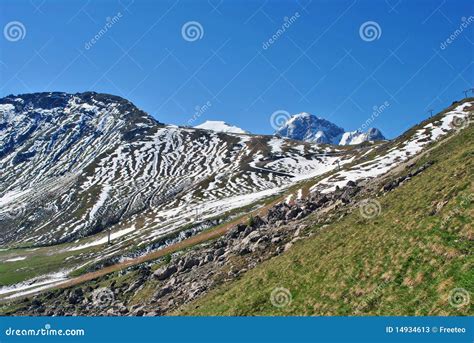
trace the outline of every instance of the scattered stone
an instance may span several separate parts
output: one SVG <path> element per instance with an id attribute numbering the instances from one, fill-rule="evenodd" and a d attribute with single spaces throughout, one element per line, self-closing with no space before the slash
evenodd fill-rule
<path id="1" fill-rule="evenodd" d="M 153 274 L 153 276 L 159 280 L 165 280 L 175 273 L 177 272 L 177 267 L 173 265 L 169 266 L 164 266 L 156 270 Z"/>

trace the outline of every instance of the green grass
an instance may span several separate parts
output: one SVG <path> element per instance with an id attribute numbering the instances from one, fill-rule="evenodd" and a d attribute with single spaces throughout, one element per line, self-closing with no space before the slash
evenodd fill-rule
<path id="1" fill-rule="evenodd" d="M 318 234 L 309 239 L 297 242 L 287 253 L 266 262 L 245 274 L 241 279 L 222 286 L 195 302 L 188 305 L 176 313 L 182 315 L 466 315 L 473 314 L 474 294 L 474 232 L 472 219 L 474 204 L 473 174 L 474 166 L 474 128 L 470 127 L 436 148 L 417 162 L 418 166 L 429 160 L 435 160 L 435 164 L 394 191 L 377 198 L 382 208 L 380 215 L 372 219 L 366 219 L 360 216 L 358 209 L 354 208 L 350 214 L 324 228 L 313 227 Z M 470 304 L 457 308 L 449 304 L 450 292 L 456 288 L 466 289 L 472 295 Z M 291 302 L 283 307 L 274 307 L 270 299 L 272 291 L 278 287 L 283 287 L 291 293 Z"/>
<path id="2" fill-rule="evenodd" d="M 72 261 L 66 262 L 67 257 L 74 256 L 74 252 L 71 252 L 59 254 L 33 254 L 24 252 L 29 255 L 27 259 L 19 261 L 0 263 L 0 287 L 14 284 L 26 280 L 42 275 L 58 271 L 65 268 L 72 267 Z M 73 262 L 77 263 L 77 260 Z"/>

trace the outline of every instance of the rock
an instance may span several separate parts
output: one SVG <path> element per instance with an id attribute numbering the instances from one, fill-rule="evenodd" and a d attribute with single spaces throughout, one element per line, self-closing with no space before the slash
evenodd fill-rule
<path id="1" fill-rule="evenodd" d="M 69 295 L 68 300 L 69 303 L 74 305 L 79 303 L 82 301 L 83 297 L 83 292 L 81 288 L 77 288 L 72 291 L 71 291 Z"/>
<path id="2" fill-rule="evenodd" d="M 266 224 L 266 222 L 259 216 L 254 216 L 252 222 L 250 226 L 253 228 L 258 228 Z"/>
<path id="3" fill-rule="evenodd" d="M 284 250 L 285 252 L 289 250 L 293 245 L 294 244 L 290 242 L 286 244 L 285 243 Z"/>
<path id="4" fill-rule="evenodd" d="M 301 231 L 301 229 L 299 228 L 297 229 L 295 230 L 297 231 L 295 231 L 293 236 L 296 237 L 298 237 L 300 235 Z"/>
<path id="5" fill-rule="evenodd" d="M 172 275 L 177 272 L 177 267 L 173 265 L 169 266 L 164 266 L 156 270 L 153 274 L 153 276 L 159 280 L 164 280 L 168 278 Z"/>
<path id="6" fill-rule="evenodd" d="M 213 261 L 214 257 L 212 254 L 208 254 L 202 259 L 201 264 L 205 264 L 210 262 Z"/>
<path id="7" fill-rule="evenodd" d="M 136 310 L 131 314 L 134 316 L 140 317 L 144 315 L 145 314 L 145 310 L 144 312 L 143 308 L 140 308 Z"/>
<path id="8" fill-rule="evenodd" d="M 237 251 L 238 255 L 242 255 L 241 256 L 248 254 L 252 252 L 249 246 L 239 246 L 239 249 Z"/>
<path id="9" fill-rule="evenodd" d="M 350 188 L 355 187 L 357 186 L 357 183 L 352 180 L 349 180 L 346 185 L 348 187 L 352 187 Z"/>
<path id="10" fill-rule="evenodd" d="M 282 240 L 283 239 L 279 236 L 277 236 L 271 239 L 271 241 L 272 244 L 277 244 L 281 242 Z"/>
<path id="11" fill-rule="evenodd" d="M 181 270 L 186 271 L 184 270 L 188 270 L 194 267 L 199 265 L 199 260 L 196 258 L 192 257 L 187 259 L 186 259 L 183 264 Z"/>
<path id="12" fill-rule="evenodd" d="M 246 227 L 246 228 L 241 235 L 243 237 L 247 237 L 250 233 L 254 231 L 254 227 L 250 226 Z"/>
<path id="13" fill-rule="evenodd" d="M 241 244 L 246 245 L 248 245 L 250 243 L 255 242 L 260 238 L 261 234 L 259 232 L 255 231 L 253 232 L 252 232 L 244 239 L 243 239 Z"/>
<path id="14" fill-rule="evenodd" d="M 227 235 L 231 238 L 235 239 L 239 237 L 242 232 L 244 232 L 247 227 L 246 225 L 242 224 L 238 224 L 237 226 L 230 230 L 228 234 Z"/>
<path id="15" fill-rule="evenodd" d="M 265 236 L 263 237 L 262 237 L 253 245 L 252 249 L 253 251 L 258 250 L 263 250 L 267 248 L 269 244 L 269 238 Z"/>
<path id="16" fill-rule="evenodd" d="M 286 217 L 285 215 L 286 220 L 290 220 L 296 217 L 301 211 L 302 210 L 298 207 L 293 207 L 286 213 Z"/>
<path id="17" fill-rule="evenodd" d="M 170 286 L 167 286 L 167 285 L 163 287 L 154 294 L 154 298 L 157 299 L 162 297 L 166 295 L 171 293 L 173 290 L 174 289 Z"/>
<path id="18" fill-rule="evenodd" d="M 224 254 L 225 253 L 225 249 L 224 248 L 220 248 L 218 249 L 214 252 L 215 257 L 216 256 L 220 256 Z"/>

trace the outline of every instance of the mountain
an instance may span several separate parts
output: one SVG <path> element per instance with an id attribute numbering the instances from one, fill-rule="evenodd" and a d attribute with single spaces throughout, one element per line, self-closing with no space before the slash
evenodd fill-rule
<path id="1" fill-rule="evenodd" d="M 345 130 L 326 120 L 307 113 L 301 113 L 292 116 L 290 119 L 275 132 L 275 135 L 292 139 L 317 143 L 332 144 L 338 144 Z"/>
<path id="2" fill-rule="evenodd" d="M 463 290 L 473 289 L 469 253 L 472 240 L 472 156 L 474 99 L 466 99 L 414 127 L 396 139 L 358 146 L 330 146 L 269 136 L 227 133 L 163 125 L 122 98 L 96 93 L 41 93 L 1 98 L 0 217 L 0 315 L 146 315 L 191 314 L 278 315 L 367 314 L 402 315 L 467 315 L 470 308 L 462 303 Z"/>
<path id="3" fill-rule="evenodd" d="M 195 126 L 195 128 L 200 129 L 209 130 L 217 132 L 231 133 L 242 134 L 246 134 L 250 133 L 238 127 L 230 125 L 223 121 L 207 121 L 199 125 Z"/>
<path id="4" fill-rule="evenodd" d="M 354 145 L 369 141 L 385 140 L 385 138 L 379 130 L 374 128 L 369 129 L 367 133 L 363 133 L 359 131 L 347 132 L 343 129 L 325 119 L 306 113 L 302 113 L 291 116 L 286 123 L 276 130 L 275 135 L 278 136 L 298 140 L 317 143 L 341 145 Z"/>
<path id="5" fill-rule="evenodd" d="M 357 130 L 350 132 L 345 132 L 340 140 L 339 145 L 355 145 L 360 144 L 364 142 L 371 141 L 379 141 L 386 140 L 381 131 L 375 128 L 371 128 L 365 133 Z"/>
<path id="6" fill-rule="evenodd" d="M 110 95 L 88 92 L 75 94 L 57 93 L 40 93 L 12 96 L 0 99 L 0 198 L 0 247 L 57 245 L 61 243 L 76 242 L 71 249 L 100 245 L 103 238 L 88 238 L 110 229 L 117 239 L 127 236 L 124 246 L 131 247 L 139 243 L 145 247 L 166 235 L 176 234 L 198 216 L 204 222 L 278 193 L 298 180 L 320 174 L 337 167 L 337 161 L 342 163 L 351 156 L 343 152 L 330 156 L 336 149 L 322 148 L 302 142 L 292 142 L 269 136 L 256 136 L 163 125 L 125 99 Z M 99 255 L 108 253 L 100 250 Z"/>

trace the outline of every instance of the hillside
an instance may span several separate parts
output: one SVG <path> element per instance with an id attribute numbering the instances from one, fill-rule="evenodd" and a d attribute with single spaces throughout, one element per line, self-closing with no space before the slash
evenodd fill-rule
<path id="1" fill-rule="evenodd" d="M 389 192 L 380 191 L 384 182 L 372 183 L 364 197 L 380 203 L 380 211 L 376 211 L 373 218 L 364 218 L 357 206 L 342 208 L 322 225 L 320 215 L 307 218 L 305 231 L 312 237 L 297 242 L 286 254 L 274 258 L 251 270 L 238 280 L 214 291 L 174 314 L 187 315 L 411 315 L 474 315 L 474 304 L 466 298 L 474 293 L 474 195 L 474 127 L 472 126 L 440 144 L 416 161 L 416 166 L 421 166 L 428 162 L 434 163 L 422 173 Z M 406 167 L 400 170 L 400 175 L 406 174 Z M 272 305 L 272 298 L 280 306 Z"/>
<path id="2" fill-rule="evenodd" d="M 131 145 L 141 147 L 141 153 L 125 153 L 118 158 L 126 168 L 119 173 L 107 167 L 118 156 L 106 154 L 94 163 L 87 180 L 97 184 L 127 182 L 117 189 L 125 194 L 135 188 L 133 170 L 143 170 L 151 192 L 159 192 L 153 184 L 156 180 L 142 161 L 175 161 L 171 174 L 167 168 L 159 170 L 169 176 L 168 188 L 180 180 L 197 179 L 169 195 L 169 201 L 156 208 L 140 211 L 111 225 L 111 244 L 107 244 L 107 235 L 101 232 L 83 236 L 74 241 L 40 247 L 7 247 L 0 252 L 0 298 L 5 305 L 0 312 L 15 315 L 111 315 L 230 314 L 249 315 L 272 314 L 409 314 L 411 310 L 426 314 L 466 314 L 466 306 L 446 308 L 450 292 L 456 289 L 473 291 L 472 258 L 472 201 L 473 127 L 468 123 L 472 115 L 474 99 L 466 99 L 414 127 L 393 141 L 350 147 L 334 147 L 261 136 L 227 134 L 152 124 L 151 132 L 140 135 Z M 101 208 L 109 206 L 110 199 L 99 197 L 85 209 L 103 216 Z M 201 146 L 187 145 L 185 137 L 191 134 L 205 146 L 217 146 L 204 155 Z M 220 161 L 216 168 L 196 161 L 198 154 Z M 151 142 L 155 145 L 176 144 L 169 148 L 148 150 Z M 155 131 L 170 134 L 167 140 L 157 140 Z M 201 181 L 202 174 L 214 177 L 215 182 Z M 194 174 L 184 173 L 197 167 L 204 168 Z M 422 300 L 428 307 L 414 306 Z M 221 157 L 226 149 L 234 152 Z"/>
<path id="3" fill-rule="evenodd" d="M 163 125 L 125 99 L 110 95 L 89 92 L 76 94 L 58 93 L 38 93 L 0 98 L 0 229 L 0 295 L 30 290 L 67 279 L 71 273 L 89 271 L 155 251 L 234 218 L 280 194 L 300 180 L 323 174 L 348 162 L 360 152 L 264 136 L 220 133 L 206 130 Z"/>

